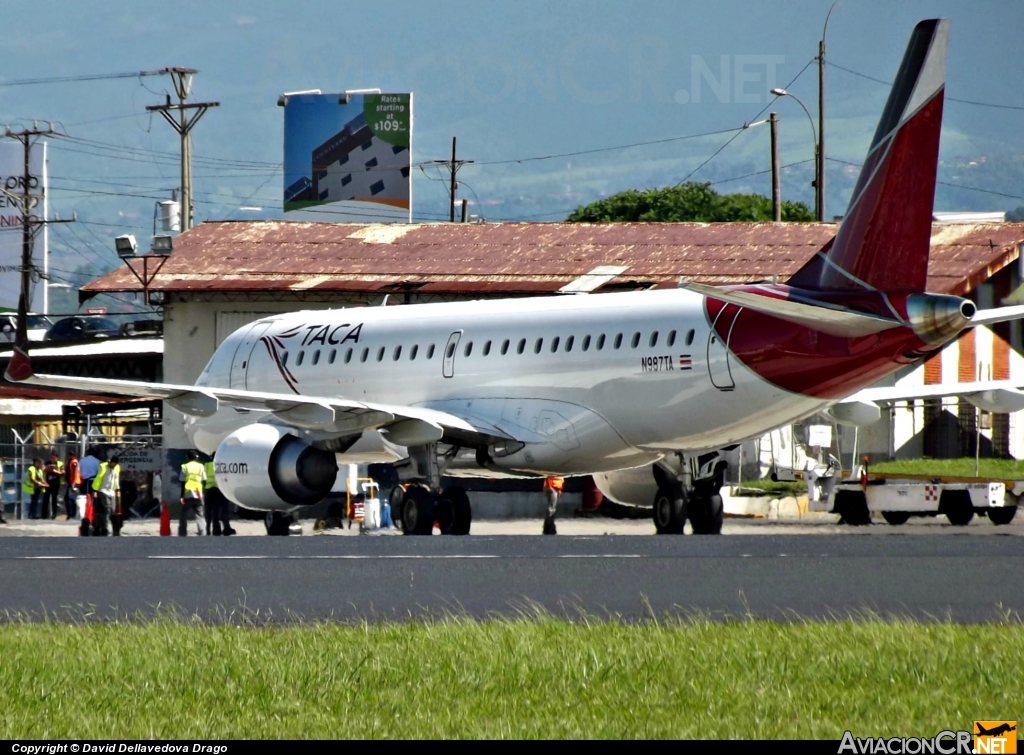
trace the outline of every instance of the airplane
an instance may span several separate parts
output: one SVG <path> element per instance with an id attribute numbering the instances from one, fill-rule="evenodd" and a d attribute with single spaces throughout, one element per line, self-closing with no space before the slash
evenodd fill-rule
<path id="1" fill-rule="evenodd" d="M 1024 306 L 978 311 L 969 299 L 925 292 L 943 100 L 949 20 L 922 20 L 914 30 L 838 234 L 787 282 L 712 287 L 688 282 L 668 290 L 298 312 L 267 317 L 239 329 L 221 344 L 193 386 L 35 374 L 26 349 L 16 348 L 5 375 L 11 382 L 161 399 L 186 415 L 186 432 L 197 449 L 214 455 L 217 483 L 228 499 L 245 508 L 283 514 L 324 499 L 336 481 L 339 463 L 390 462 L 402 484 L 392 492 L 392 512 L 406 534 L 429 535 L 436 520 L 445 534 L 469 534 L 473 511 L 465 489 L 441 480 L 472 476 L 532 478 L 591 475 L 612 500 L 652 506 L 656 532 L 681 535 L 688 520 L 694 534 L 721 533 L 723 513 L 719 491 L 728 465 L 719 451 L 824 410 L 855 424 L 878 410 L 870 386 L 903 367 L 923 360 L 972 327 L 1024 316 Z M 1023 396 L 1002 382 L 958 386 L 983 400 Z"/>
<path id="2" fill-rule="evenodd" d="M 975 735 L 980 736 L 990 736 L 995 737 L 1016 730 L 1017 726 L 1011 726 L 1007 723 L 1003 723 L 990 730 L 985 729 L 980 723 L 976 724 L 978 731 Z"/>

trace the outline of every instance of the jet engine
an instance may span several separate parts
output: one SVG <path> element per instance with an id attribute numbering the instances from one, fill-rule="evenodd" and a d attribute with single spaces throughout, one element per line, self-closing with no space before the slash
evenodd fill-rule
<path id="1" fill-rule="evenodd" d="M 658 491 L 658 485 L 651 466 L 639 467 L 592 475 L 595 483 L 604 496 L 617 503 L 625 505 L 648 507 L 652 506 Z"/>
<path id="2" fill-rule="evenodd" d="M 249 509 L 272 511 L 290 510 L 295 507 L 314 504 L 322 500 L 331 490 L 337 478 L 338 466 L 334 453 L 314 447 L 297 437 L 293 429 L 266 424 L 252 424 L 237 430 L 226 437 L 217 448 L 215 459 L 215 473 L 218 485 L 226 497 L 239 505 Z"/>

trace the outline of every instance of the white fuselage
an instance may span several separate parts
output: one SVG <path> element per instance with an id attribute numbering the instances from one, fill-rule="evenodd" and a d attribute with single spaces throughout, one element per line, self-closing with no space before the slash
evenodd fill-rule
<path id="1" fill-rule="evenodd" d="M 525 448 L 503 463 L 511 470 L 574 475 L 640 466 L 677 450 L 717 448 L 758 436 L 770 429 L 825 408 L 829 401 L 784 391 L 761 378 L 729 354 L 708 324 L 703 297 L 683 289 L 626 293 L 499 300 L 302 312 L 267 318 L 239 330 L 223 342 L 196 384 L 206 386 L 346 399 L 445 410 L 526 442 Z M 209 454 L 229 432 L 266 416 L 259 412 L 226 408 L 211 417 L 191 419 L 186 427 L 195 446 Z"/>

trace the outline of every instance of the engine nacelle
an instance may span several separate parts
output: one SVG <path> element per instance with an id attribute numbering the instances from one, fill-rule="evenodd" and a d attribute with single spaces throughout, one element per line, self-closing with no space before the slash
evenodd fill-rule
<path id="1" fill-rule="evenodd" d="M 604 496 L 617 503 L 625 505 L 648 507 L 652 506 L 658 491 L 658 485 L 651 466 L 639 467 L 592 475 L 595 483 Z"/>
<path id="2" fill-rule="evenodd" d="M 319 502 L 330 492 L 337 478 L 338 467 L 335 455 L 331 452 L 316 448 L 299 439 L 292 430 L 267 424 L 251 424 L 235 431 L 225 438 L 218 447 L 215 458 L 215 476 L 220 489 L 228 499 L 245 508 L 270 511 L 290 509 Z"/>

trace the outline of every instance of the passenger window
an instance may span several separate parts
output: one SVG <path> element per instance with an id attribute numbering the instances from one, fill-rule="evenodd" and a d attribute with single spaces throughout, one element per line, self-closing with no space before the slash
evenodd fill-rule
<path id="1" fill-rule="evenodd" d="M 640 340 L 640 332 L 635 332 L 631 340 L 631 348 L 637 348 Z"/>
<path id="2" fill-rule="evenodd" d="M 337 349 L 332 349 L 329 356 L 329 364 L 334 364 L 336 360 L 337 353 Z"/>
<path id="3" fill-rule="evenodd" d="M 385 353 L 385 347 L 381 346 L 378 351 L 377 356 L 377 361 L 380 362 L 382 361 Z"/>
<path id="4" fill-rule="evenodd" d="M 522 354 L 524 353 L 526 342 L 525 338 L 519 341 L 517 348 L 517 353 Z"/>
<path id="5" fill-rule="evenodd" d="M 362 350 L 360 361 L 364 363 L 367 361 L 368 357 L 369 351 L 368 347 L 364 347 L 363 352 Z"/>
<path id="6" fill-rule="evenodd" d="M 346 364 L 350 363 L 353 354 L 353 350 L 352 348 L 348 348 L 345 355 L 344 361 Z"/>
<path id="7" fill-rule="evenodd" d="M 490 352 L 492 342 L 489 339 L 485 344 L 483 348 L 483 356 L 488 356 Z"/>
<path id="8" fill-rule="evenodd" d="M 554 353 L 557 351 L 559 345 L 560 339 L 559 337 L 555 337 L 552 342 L 550 349 L 551 352 Z"/>
<path id="9" fill-rule="evenodd" d="M 427 355 L 427 359 L 431 359 L 432 358 L 434 354 L 435 348 L 434 344 L 431 344 L 428 348 Z"/>
<path id="10" fill-rule="evenodd" d="M 649 342 L 650 347 L 654 348 L 657 344 L 659 335 L 658 331 L 654 331 L 651 336 Z"/>
<path id="11" fill-rule="evenodd" d="M 402 348 L 401 344 L 395 347 L 393 354 L 393 361 L 399 361 L 401 356 Z"/>
<path id="12" fill-rule="evenodd" d="M 571 352 L 574 344 L 574 336 L 569 336 L 566 341 L 565 350 L 567 352 Z"/>
<path id="13" fill-rule="evenodd" d="M 590 345 L 591 341 L 591 335 L 586 335 L 583 340 L 582 345 L 582 350 L 585 352 L 589 350 Z"/>
<path id="14" fill-rule="evenodd" d="M 299 351 L 296 361 L 296 366 L 299 366 L 303 364 L 304 358 L 304 351 Z"/>
<path id="15" fill-rule="evenodd" d="M 451 359 L 454 355 L 456 347 L 456 343 L 452 342 L 447 349 L 446 358 Z"/>
<path id="16" fill-rule="evenodd" d="M 418 352 L 418 344 L 416 344 L 411 348 L 410 355 L 410 359 L 411 361 L 416 359 Z"/>
<path id="17" fill-rule="evenodd" d="M 604 334 L 602 334 L 598 337 L 596 346 L 597 350 L 603 350 L 605 343 L 606 338 Z"/>
<path id="18" fill-rule="evenodd" d="M 464 356 L 468 358 L 471 354 L 473 346 L 473 341 L 468 341 L 464 349 Z"/>
<path id="19" fill-rule="evenodd" d="M 317 350 L 313 352 L 312 363 L 314 366 L 318 364 L 320 356 L 320 350 Z"/>
<path id="20" fill-rule="evenodd" d="M 541 352 L 543 345 L 543 338 L 537 338 L 535 345 L 535 354 L 539 354 Z"/>
<path id="21" fill-rule="evenodd" d="M 501 349 L 501 355 L 506 355 L 508 351 L 510 344 L 509 339 L 505 339 L 502 344 Z"/>
<path id="22" fill-rule="evenodd" d="M 621 346 L 623 338 L 623 334 L 620 333 L 615 336 L 614 342 L 614 348 L 618 350 Z"/>
<path id="23" fill-rule="evenodd" d="M 685 341 L 685 346 L 690 346 L 694 339 L 695 331 L 691 328 L 687 333 Z"/>
<path id="24" fill-rule="evenodd" d="M 282 360 L 282 365 L 287 366 L 289 355 L 287 351 L 283 353 Z"/>
<path id="25" fill-rule="evenodd" d="M 676 337 L 676 331 L 672 330 L 669 334 L 667 340 L 667 346 L 670 347 L 674 346 Z"/>

